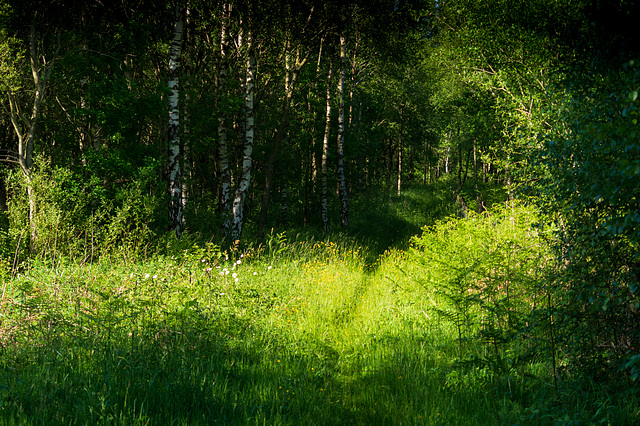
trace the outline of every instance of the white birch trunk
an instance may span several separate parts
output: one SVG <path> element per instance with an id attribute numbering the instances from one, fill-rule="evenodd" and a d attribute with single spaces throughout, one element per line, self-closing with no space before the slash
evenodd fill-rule
<path id="1" fill-rule="evenodd" d="M 328 147 L 331 122 L 331 88 L 333 68 L 333 60 L 330 60 L 329 66 L 329 70 L 327 78 L 326 106 L 325 127 L 323 141 L 321 164 L 321 180 L 322 184 L 321 195 L 321 218 L 324 232 L 328 233 L 330 229 L 328 214 L 328 194 L 327 181 L 328 169 L 327 165 L 328 155 Z"/>
<path id="2" fill-rule="evenodd" d="M 444 173 L 447 174 L 449 173 L 449 161 L 450 147 L 446 147 L 444 165 Z"/>
<path id="3" fill-rule="evenodd" d="M 312 182 L 314 190 L 315 191 L 317 180 L 317 170 L 318 172 L 316 153 L 315 126 L 317 113 L 318 112 L 314 111 L 313 116 L 313 129 L 311 147 L 312 154 L 311 158 L 312 176 Z M 324 39 L 321 39 L 316 67 L 316 79 L 319 79 L 323 45 Z M 309 96 L 311 96 L 311 90 L 317 87 L 316 80 L 310 86 L 309 91 Z"/>
<path id="4" fill-rule="evenodd" d="M 181 120 L 182 137 L 181 140 L 181 190 L 183 213 L 188 205 L 191 194 L 191 186 L 193 181 L 193 177 L 192 173 L 193 169 L 192 164 L 192 158 L 190 140 L 191 140 L 189 123 L 190 125 L 191 117 L 189 111 L 189 105 L 190 99 L 187 91 L 184 92 L 183 111 L 185 112 Z"/>
<path id="5" fill-rule="evenodd" d="M 344 168 L 344 154 L 345 132 L 345 114 L 344 87 L 346 60 L 346 44 L 344 36 L 340 34 L 340 53 L 341 65 L 340 78 L 338 86 L 339 105 L 338 122 L 337 157 L 337 173 L 339 193 L 341 205 L 340 216 L 341 214 L 341 224 L 343 228 L 349 228 L 349 203 Z"/>
<path id="6" fill-rule="evenodd" d="M 253 36 L 251 31 L 249 31 L 246 40 L 248 49 L 247 56 L 246 82 L 245 89 L 245 121 L 244 144 L 242 175 L 234 198 L 233 209 L 232 237 L 236 242 L 241 238 L 244 221 L 244 204 L 251 179 L 252 161 L 252 154 L 254 135 L 254 95 L 255 73 L 255 64 L 253 44 Z"/>
<path id="7" fill-rule="evenodd" d="M 169 229 L 175 232 L 177 238 L 180 238 L 184 228 L 183 203 L 181 183 L 180 146 L 179 93 L 180 95 L 179 77 L 183 30 L 183 5 L 179 5 L 176 10 L 176 19 L 170 53 L 168 76 L 168 86 L 170 91 L 169 100 L 168 150 L 169 194 Z"/>
<path id="8" fill-rule="evenodd" d="M 231 216 L 232 212 L 231 191 L 231 176 L 228 158 L 228 154 L 226 116 L 223 105 L 226 82 L 228 70 L 227 59 L 227 55 L 229 44 L 228 32 L 231 9 L 232 6 L 228 3 L 223 4 L 223 12 L 221 33 L 220 54 L 218 81 L 217 107 L 218 121 L 218 162 L 221 181 L 219 205 L 223 221 L 223 235 L 228 236 L 231 231 Z"/>

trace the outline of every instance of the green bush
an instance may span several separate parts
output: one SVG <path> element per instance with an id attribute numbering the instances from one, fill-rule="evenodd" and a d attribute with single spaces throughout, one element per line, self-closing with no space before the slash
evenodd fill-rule
<path id="1" fill-rule="evenodd" d="M 159 162 L 149 159 L 146 164 L 135 167 L 122 158 L 118 161 L 128 167 L 126 179 L 115 179 L 107 173 L 105 167 L 100 166 L 100 157 L 91 158 L 86 169 L 74 170 L 70 168 L 52 166 L 43 158 L 38 159 L 30 175 L 36 206 L 32 224 L 29 219 L 28 184 L 25 175 L 16 169 L 7 176 L 9 198 L 8 225 L 8 245 L 14 248 L 18 247 L 18 257 L 24 261 L 33 255 L 53 261 L 61 256 L 89 261 L 115 249 L 122 248 L 131 253 L 142 253 L 158 232 L 163 223 L 161 218 L 163 193 L 159 183 Z M 30 225 L 35 229 L 36 237 L 33 241 L 28 241 Z"/>
<path id="2" fill-rule="evenodd" d="M 536 164 L 544 172 L 536 187 L 543 213 L 558 225 L 556 252 L 557 267 L 550 283 L 556 301 L 562 347 L 574 372 L 600 379 L 619 377 L 619 373 L 625 371 L 637 379 L 636 359 L 640 353 L 640 249 L 640 143 L 638 97 L 640 86 L 640 70 L 633 60 L 620 67 L 607 67 L 595 63 L 586 69 L 568 70 L 566 80 L 559 84 L 553 96 L 557 107 L 549 114 L 555 118 L 552 129 L 541 138 L 543 145 L 536 158 Z"/>
<path id="3" fill-rule="evenodd" d="M 541 271 L 549 260 L 548 248 L 541 238 L 535 224 L 538 219 L 537 213 L 529 207 L 512 203 L 492 209 L 490 214 L 479 215 L 472 212 L 467 219 L 450 218 L 425 228 L 423 234 L 412 239 L 412 253 L 416 261 L 422 265 L 424 273 L 422 279 L 425 288 L 434 289 L 438 298 L 432 302 L 431 311 L 454 324 L 457 331 L 461 358 L 471 357 L 485 367 L 490 367 L 495 373 L 506 374 L 519 363 L 524 363 L 541 349 L 534 343 L 533 331 L 530 323 L 533 310 L 545 302 L 539 290 L 543 284 Z"/>

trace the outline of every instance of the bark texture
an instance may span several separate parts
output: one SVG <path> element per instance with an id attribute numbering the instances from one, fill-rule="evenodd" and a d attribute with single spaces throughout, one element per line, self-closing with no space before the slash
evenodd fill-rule
<path id="1" fill-rule="evenodd" d="M 322 186 L 321 193 L 321 219 L 324 233 L 328 233 L 330 229 L 328 214 L 328 190 L 327 186 L 328 172 L 328 150 L 331 121 L 331 89 L 333 69 L 333 60 L 330 60 L 329 69 L 327 79 L 326 103 L 325 126 L 323 141 L 321 164 L 321 182 Z"/>
<path id="2" fill-rule="evenodd" d="M 341 224 L 343 228 L 349 228 L 349 202 L 344 167 L 345 122 L 344 84 L 346 69 L 346 44 L 344 35 L 340 35 L 340 53 L 341 65 L 340 78 L 338 86 L 339 105 L 338 122 L 337 155 L 337 175 L 340 201 L 341 205 L 340 213 L 341 219 Z"/>
<path id="3" fill-rule="evenodd" d="M 171 47 L 168 74 L 168 87 L 170 91 L 169 100 L 168 150 L 169 198 L 169 230 L 174 232 L 179 239 L 184 229 L 184 201 L 182 196 L 180 156 L 181 152 L 180 139 L 180 120 L 179 111 L 180 87 L 179 80 L 180 64 L 182 49 L 184 4 L 180 4 L 176 9 L 176 19 Z"/>
<path id="4" fill-rule="evenodd" d="M 241 238 L 244 221 L 244 204 L 251 179 L 252 163 L 252 155 L 254 136 L 254 97 L 255 75 L 255 63 L 253 43 L 253 35 L 250 30 L 247 35 L 247 62 L 245 92 L 245 120 L 244 143 L 242 170 L 242 175 L 234 197 L 233 208 L 232 238 L 237 241 Z"/>
<path id="5" fill-rule="evenodd" d="M 229 39 L 228 32 L 231 9 L 231 5 L 226 2 L 223 6 L 223 12 L 221 30 L 220 55 L 218 75 L 217 96 L 218 132 L 218 160 L 221 183 L 220 189 L 219 206 L 223 220 L 223 235 L 228 236 L 231 231 L 231 218 L 232 212 L 231 189 L 231 176 L 228 155 L 226 116 L 224 105 L 224 96 L 228 70 L 227 56 L 229 47 Z"/>

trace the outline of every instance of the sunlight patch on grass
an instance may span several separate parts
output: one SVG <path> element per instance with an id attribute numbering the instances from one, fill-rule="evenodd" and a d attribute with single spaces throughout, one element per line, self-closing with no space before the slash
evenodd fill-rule
<path id="1" fill-rule="evenodd" d="M 496 397 L 503 389 L 482 369 L 454 365 L 459 356 L 456 329 L 432 311 L 448 302 L 425 279 L 425 268 L 404 250 L 393 249 L 381 253 L 370 266 L 371 253 L 344 237 L 325 240 L 288 240 L 285 235 L 275 235 L 270 247 L 222 252 L 212 247 L 196 248 L 125 265 L 107 260 L 89 266 L 60 261 L 55 267 L 37 263 L 28 272 L 7 283 L 0 327 L 0 424 L 28 423 L 81 424 L 194 424 L 336 424 L 434 424 L 500 424 L 507 409 L 519 413 L 509 418 L 515 423 L 531 415 L 528 404 Z"/>

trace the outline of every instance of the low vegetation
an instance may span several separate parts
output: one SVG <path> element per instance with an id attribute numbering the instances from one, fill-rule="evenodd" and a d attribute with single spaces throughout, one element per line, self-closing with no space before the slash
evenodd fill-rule
<path id="1" fill-rule="evenodd" d="M 495 204 L 487 214 L 433 221 L 414 237 L 398 236 L 405 243 L 376 252 L 380 246 L 342 234 L 319 239 L 310 235 L 272 232 L 261 246 L 223 248 L 184 237 L 181 241 L 168 240 L 158 254 L 131 258 L 116 253 L 91 263 L 54 256 L 39 260 L 3 280 L 1 307 L 0 424 L 590 424 L 635 424 L 640 418 L 638 395 L 628 386 L 617 387 L 573 376 L 563 368 L 562 349 L 554 345 L 554 325 L 542 277 L 552 264 L 543 231 L 536 227 L 537 212 L 521 203 Z M 404 198 L 390 197 L 386 213 L 368 219 L 381 226 L 391 212 L 410 229 L 428 218 L 411 208 L 410 197 L 420 195 L 423 200 L 435 195 L 413 190 Z"/>

